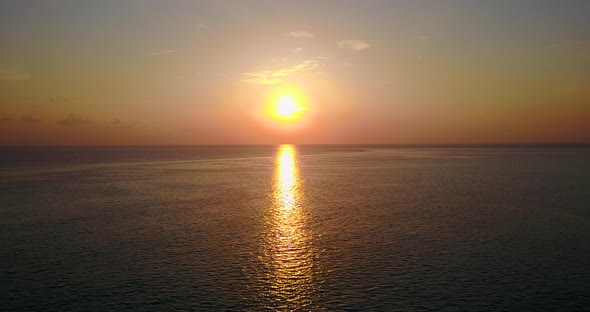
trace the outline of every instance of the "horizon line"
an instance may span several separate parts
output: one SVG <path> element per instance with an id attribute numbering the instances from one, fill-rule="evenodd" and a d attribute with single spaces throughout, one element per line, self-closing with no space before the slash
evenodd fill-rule
<path id="1" fill-rule="evenodd" d="M 32 148 L 39 147 L 126 147 L 215 147 L 237 147 L 256 146 L 260 147 L 265 146 L 278 146 L 288 144 L 298 146 L 372 146 L 395 147 L 414 147 L 418 148 L 423 147 L 455 147 L 459 148 L 464 147 L 551 147 L 590 147 L 590 142 L 554 142 L 540 143 L 525 142 L 521 143 L 278 143 L 256 144 L 174 144 L 94 144 L 90 145 L 74 144 L 14 144 L 0 145 L 0 148 L 14 148 L 19 147 L 24 148 L 28 147 Z"/>

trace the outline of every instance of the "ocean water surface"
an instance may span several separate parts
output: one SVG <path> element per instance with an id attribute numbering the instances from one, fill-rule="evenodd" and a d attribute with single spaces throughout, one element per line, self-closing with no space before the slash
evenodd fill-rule
<path id="1" fill-rule="evenodd" d="M 590 147 L 450 148 L 405 148 L 381 146 L 278 146 L 120 147 L 0 147 L 0 210 L 2 309 L 10 311 L 165 311 L 179 310 L 214 311 L 580 311 L 590 308 Z"/>

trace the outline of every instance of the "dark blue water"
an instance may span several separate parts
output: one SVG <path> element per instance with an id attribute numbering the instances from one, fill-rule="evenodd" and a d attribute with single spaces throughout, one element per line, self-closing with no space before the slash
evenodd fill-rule
<path id="1" fill-rule="evenodd" d="M 259 310 L 503 311 L 578 311 L 590 308 L 590 148 L 405 148 L 358 146 L 285 146 L 209 147 L 48 148 L 0 148 L 1 308 L 10 311 L 82 311 Z"/>

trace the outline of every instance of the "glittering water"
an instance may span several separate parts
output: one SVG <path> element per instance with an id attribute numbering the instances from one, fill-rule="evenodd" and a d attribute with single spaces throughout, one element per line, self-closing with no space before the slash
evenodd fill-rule
<path id="1" fill-rule="evenodd" d="M 264 249 L 260 257 L 264 265 L 264 270 L 260 272 L 261 290 L 260 295 L 262 307 L 288 309 L 294 307 L 305 309 L 311 309 L 314 301 L 315 286 L 318 272 L 313 269 L 315 251 L 312 243 L 314 238 L 308 226 L 309 220 L 304 201 L 304 191 L 299 175 L 294 146 L 284 145 L 279 148 L 279 154 L 277 158 L 273 188 L 273 204 L 266 218 L 267 226 L 265 232 L 267 239 L 263 245 Z"/>
<path id="2" fill-rule="evenodd" d="M 2 309 L 27 311 L 114 310 L 304 310 L 452 310 L 575 311 L 589 308 L 590 304 L 590 148 L 394 148 L 370 146 L 284 146 L 274 147 L 0 148 L 0 209 Z"/>

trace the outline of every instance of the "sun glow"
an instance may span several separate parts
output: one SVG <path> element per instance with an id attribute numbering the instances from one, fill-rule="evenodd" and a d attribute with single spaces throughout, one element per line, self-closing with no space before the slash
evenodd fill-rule
<path id="1" fill-rule="evenodd" d="M 304 116 L 307 109 L 304 105 L 305 101 L 303 95 L 295 90 L 290 88 L 288 89 L 282 89 L 272 92 L 266 103 L 266 115 L 270 117 L 271 120 L 278 121 L 284 123 L 291 123 L 300 120 Z"/>
<path id="2" fill-rule="evenodd" d="M 295 133 L 309 126 L 313 119 L 316 113 L 315 107 L 315 102 L 310 101 L 305 88 L 299 86 L 287 85 L 281 86 L 273 86 L 265 90 L 257 100 L 259 104 L 258 106 L 251 106 L 254 108 L 253 115 L 260 123 L 263 126 L 270 131 L 284 133 Z"/>
<path id="3" fill-rule="evenodd" d="M 276 111 L 277 115 L 284 118 L 288 118 L 293 116 L 299 109 L 297 105 L 297 102 L 292 96 L 288 95 L 283 95 L 278 98 L 277 103 Z"/>

